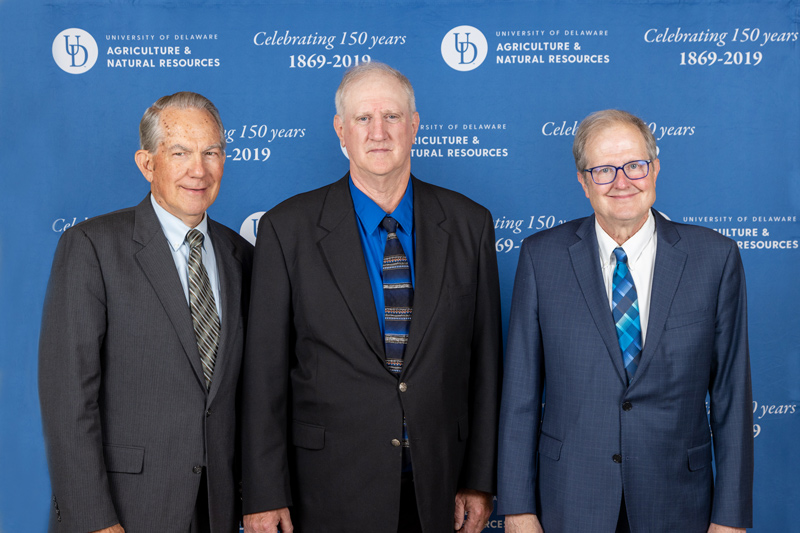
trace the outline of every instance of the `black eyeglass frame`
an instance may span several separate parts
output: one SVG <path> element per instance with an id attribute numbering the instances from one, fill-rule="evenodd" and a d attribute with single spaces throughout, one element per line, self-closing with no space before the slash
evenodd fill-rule
<path id="1" fill-rule="evenodd" d="M 609 164 L 605 165 L 601 165 L 587 169 L 584 169 L 584 172 L 589 172 L 592 180 L 596 185 L 608 185 L 612 183 L 616 180 L 619 170 L 622 170 L 626 178 L 632 181 L 635 181 L 646 178 L 649 174 L 650 166 L 652 159 L 650 160 L 632 160 L 619 167 Z M 632 178 L 628 176 L 624 169 L 624 167 L 632 163 L 646 163 L 647 171 L 644 176 L 636 178 Z M 600 183 L 595 179 L 593 171 L 600 168 L 613 168 L 615 171 L 613 178 L 607 182 Z"/>

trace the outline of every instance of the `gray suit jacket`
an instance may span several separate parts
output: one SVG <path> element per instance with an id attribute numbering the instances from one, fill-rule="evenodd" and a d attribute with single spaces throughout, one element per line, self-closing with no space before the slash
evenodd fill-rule
<path id="1" fill-rule="evenodd" d="M 707 228 L 674 223 L 655 212 L 657 243 L 647 335 L 637 371 L 629 386 L 601 271 L 593 216 L 569 222 L 526 238 L 521 249 L 512 302 L 501 413 L 498 504 L 501 514 L 537 513 L 546 532 L 614 531 L 623 494 L 632 531 L 654 533 L 706 533 L 709 522 L 740 527 L 752 526 L 753 449 L 751 392 L 744 271 L 736 243 Z M 704 400 L 710 395 L 710 427 Z M 712 447 L 716 476 L 712 472 Z"/>
<path id="2" fill-rule="evenodd" d="M 166 240 L 148 196 L 138 206 L 88 220 L 63 233 L 55 254 L 44 310 L 39 353 L 39 389 L 44 431 L 53 492 L 50 531 L 86 532 L 121 523 L 127 533 L 186 532 L 190 526 L 203 466 L 207 472 L 212 532 L 238 532 L 237 411 L 238 389 L 253 246 L 228 228 L 208 220 L 220 278 L 222 315 L 221 339 L 211 389 L 206 391 L 189 308 Z"/>

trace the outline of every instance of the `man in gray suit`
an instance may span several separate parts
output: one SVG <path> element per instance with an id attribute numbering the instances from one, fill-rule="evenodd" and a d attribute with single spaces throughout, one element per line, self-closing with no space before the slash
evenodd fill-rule
<path id="1" fill-rule="evenodd" d="M 137 206 L 87 220 L 63 233 L 56 250 L 44 310 L 39 353 L 39 386 L 42 415 L 53 492 L 50 532 L 238 532 L 237 399 L 253 247 L 236 233 L 210 219 L 205 213 L 217 196 L 225 160 L 225 133 L 216 106 L 199 94 L 184 92 L 161 98 L 145 112 L 140 125 L 141 148 L 134 157 L 139 168 L 151 185 L 151 193 Z"/>

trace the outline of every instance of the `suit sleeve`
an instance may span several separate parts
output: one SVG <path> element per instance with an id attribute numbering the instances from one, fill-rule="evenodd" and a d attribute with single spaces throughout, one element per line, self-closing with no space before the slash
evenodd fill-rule
<path id="1" fill-rule="evenodd" d="M 709 390 L 711 406 L 710 419 L 713 437 L 716 474 L 711 523 L 736 527 L 752 527 L 752 498 L 754 454 L 751 381 L 748 340 L 746 290 L 743 266 L 737 246 L 732 244 L 723 272 L 717 302 L 715 348 Z"/>
<path id="2" fill-rule="evenodd" d="M 54 501 L 64 531 L 91 531 L 115 525 L 118 521 L 110 493 L 104 460 L 100 412 L 98 397 L 101 384 L 102 347 L 106 331 L 106 298 L 102 270 L 92 242 L 79 227 L 64 233 L 57 246 L 45 302 L 39 348 L 39 391 L 44 434 Z"/>
<path id="3" fill-rule="evenodd" d="M 486 210 L 479 252 L 476 306 L 473 326 L 472 355 L 470 374 L 470 411 L 471 415 L 469 437 L 461 480 L 462 487 L 496 494 L 497 430 L 499 405 L 499 392 L 501 376 L 502 342 L 499 279 L 494 239 L 494 231 L 491 214 Z"/>
<path id="4" fill-rule="evenodd" d="M 542 341 L 538 315 L 537 293 L 535 275 L 530 253 L 530 240 L 525 240 L 521 249 L 514 286 L 504 367 L 503 389 L 500 414 L 499 458 L 498 473 L 498 514 L 536 513 L 536 461 L 544 379 L 544 365 Z"/>
<path id="5" fill-rule="evenodd" d="M 243 514 L 249 514 L 287 507 L 292 504 L 288 460 L 288 416 L 289 370 L 293 344 L 291 288 L 289 276 L 280 242 L 270 219 L 266 214 L 259 224 L 253 267 L 247 337 L 242 372 L 242 482 Z"/>

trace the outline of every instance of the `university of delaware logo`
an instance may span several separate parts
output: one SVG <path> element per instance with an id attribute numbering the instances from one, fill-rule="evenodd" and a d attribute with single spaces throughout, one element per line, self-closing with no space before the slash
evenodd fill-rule
<path id="1" fill-rule="evenodd" d="M 98 57 L 98 45 L 90 33 L 78 28 L 71 28 L 63 31 L 57 35 L 52 44 L 52 54 L 57 65 L 66 72 L 73 74 L 83 74 L 93 67 Z"/>
<path id="2" fill-rule="evenodd" d="M 441 44 L 441 54 L 446 63 L 452 68 L 459 71 L 470 71 L 481 65 L 487 56 L 488 48 L 487 40 L 482 32 L 475 27 L 465 25 L 452 28 L 444 37 Z"/>
<path id="3" fill-rule="evenodd" d="M 257 232 L 258 224 L 261 218 L 265 213 L 263 210 L 252 214 L 245 219 L 240 228 L 240 235 L 254 245 L 255 245 L 257 237 Z"/>

